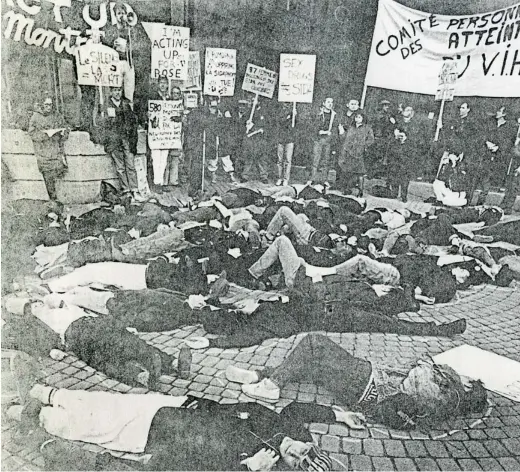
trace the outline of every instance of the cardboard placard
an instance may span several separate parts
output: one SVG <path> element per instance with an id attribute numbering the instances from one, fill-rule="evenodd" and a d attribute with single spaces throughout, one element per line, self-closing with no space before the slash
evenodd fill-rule
<path id="1" fill-rule="evenodd" d="M 149 100 L 148 103 L 149 121 L 148 132 L 148 141 L 150 149 L 182 149 L 182 122 L 173 121 L 172 118 L 181 116 L 182 112 L 182 100 L 175 101 Z"/>
<path id="2" fill-rule="evenodd" d="M 212 48 L 206 48 L 205 63 L 204 94 L 208 95 L 223 96 L 234 96 L 236 72 L 236 49 Z"/>
<path id="3" fill-rule="evenodd" d="M 119 55 L 114 49 L 102 44 L 88 43 L 77 48 L 75 54 L 77 67 L 78 81 L 79 85 L 118 87 L 122 86 L 122 72 L 120 64 Z"/>
<path id="4" fill-rule="evenodd" d="M 259 66 L 249 63 L 248 63 L 242 86 L 242 90 L 257 94 L 267 98 L 273 98 L 278 74 L 275 72 Z"/>
<path id="5" fill-rule="evenodd" d="M 182 81 L 187 80 L 188 74 L 189 43 L 190 33 L 190 29 L 185 27 L 167 25 L 160 23 L 142 23 L 151 41 L 151 77 L 156 79 L 160 77 L 166 77 L 171 80 L 177 80 Z"/>
<path id="6" fill-rule="evenodd" d="M 280 54 L 280 70 L 279 85 L 278 102 L 287 102 L 312 103 L 313 97 L 314 84 L 316 60 L 316 55 L 288 54 Z"/>

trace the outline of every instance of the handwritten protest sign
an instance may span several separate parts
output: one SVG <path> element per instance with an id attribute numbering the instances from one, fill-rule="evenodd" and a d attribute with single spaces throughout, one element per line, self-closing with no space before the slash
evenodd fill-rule
<path id="1" fill-rule="evenodd" d="M 455 86 L 458 76 L 457 62 L 454 60 L 447 60 L 443 62 L 439 76 L 438 87 L 437 87 L 435 99 L 438 100 L 444 100 L 453 101 L 454 94 L 455 90 Z"/>
<path id="2" fill-rule="evenodd" d="M 236 72 L 236 49 L 212 48 L 206 48 L 205 65 L 204 94 L 222 96 L 234 96 Z"/>
<path id="3" fill-rule="evenodd" d="M 257 94 L 268 98 L 272 98 L 276 87 L 277 73 L 268 69 L 248 63 L 242 86 L 242 90 Z"/>
<path id="4" fill-rule="evenodd" d="M 88 43 L 77 48 L 75 52 L 79 85 L 103 86 L 116 87 L 122 86 L 122 72 L 119 59 L 119 54 L 113 49 L 107 46 L 100 44 Z"/>
<path id="5" fill-rule="evenodd" d="M 186 80 L 179 81 L 175 80 L 172 81 L 172 85 L 180 87 L 182 91 L 188 92 L 195 91 L 201 91 L 202 89 L 201 70 L 200 55 L 199 51 L 189 51 L 187 66 L 187 76 Z"/>
<path id="6" fill-rule="evenodd" d="M 174 101 L 148 100 L 149 121 L 148 132 L 148 141 L 150 149 L 182 149 L 182 123 L 173 120 L 182 114 L 182 100 Z"/>
<path id="7" fill-rule="evenodd" d="M 316 55 L 286 54 L 280 54 L 280 71 L 279 86 L 278 101 L 286 102 L 312 103 L 313 97 L 316 59 Z"/>
<path id="8" fill-rule="evenodd" d="M 143 26 L 151 41 L 151 78 L 167 77 L 172 80 L 186 80 L 188 75 L 189 38 L 191 29 L 178 26 L 171 26 L 160 23 L 148 23 L 142 22 Z"/>

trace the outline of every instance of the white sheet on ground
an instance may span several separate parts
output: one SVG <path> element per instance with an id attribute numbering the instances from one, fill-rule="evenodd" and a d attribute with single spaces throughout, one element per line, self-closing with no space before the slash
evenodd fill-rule
<path id="1" fill-rule="evenodd" d="M 520 362 L 508 358 L 476 347 L 464 344 L 464 345 L 451 349 L 434 357 L 434 361 L 439 364 L 446 364 L 453 368 L 458 374 L 477 380 L 478 379 L 482 381 L 486 389 L 490 390 L 514 401 L 520 402 Z"/>
<path id="2" fill-rule="evenodd" d="M 145 448 L 152 420 L 161 407 L 180 407 L 186 400 L 187 396 L 173 396 L 157 394 L 125 394 L 105 392 L 74 391 L 61 389 L 54 396 L 53 407 L 45 407 L 41 410 L 40 419 L 43 426 L 49 433 L 68 440 L 76 440 L 99 445 L 111 450 L 135 453 L 143 453 Z"/>

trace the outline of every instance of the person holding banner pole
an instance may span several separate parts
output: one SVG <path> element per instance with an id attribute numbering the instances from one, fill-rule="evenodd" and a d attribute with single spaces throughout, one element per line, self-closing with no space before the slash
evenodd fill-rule
<path id="1" fill-rule="evenodd" d="M 294 151 L 296 116 L 296 102 L 291 103 L 281 102 L 277 118 L 277 134 L 278 138 L 277 149 L 277 156 L 278 178 L 276 185 L 278 186 L 282 185 L 287 186 L 289 183 L 292 163 L 292 159 Z"/>
<path id="2" fill-rule="evenodd" d="M 265 134 L 266 126 L 266 120 L 259 102 L 257 94 L 252 107 L 249 119 L 246 123 L 246 137 L 243 146 L 243 151 L 245 158 L 245 165 L 242 176 L 245 181 L 251 180 L 255 180 L 252 173 L 255 167 L 258 167 L 258 174 L 262 183 L 268 183 L 268 168 L 266 160 L 266 138 Z M 254 117 L 256 111 L 257 115 L 256 120 Z"/>
<path id="3" fill-rule="evenodd" d="M 323 102 L 318 113 L 315 124 L 316 124 L 316 135 L 313 146 L 313 157 L 311 174 L 308 184 L 315 182 L 317 178 L 318 170 L 320 163 L 324 161 L 326 174 L 325 181 L 328 177 L 328 168 L 330 164 L 331 149 L 332 137 L 336 123 L 336 113 L 333 109 L 334 102 L 332 97 L 327 97 Z"/>

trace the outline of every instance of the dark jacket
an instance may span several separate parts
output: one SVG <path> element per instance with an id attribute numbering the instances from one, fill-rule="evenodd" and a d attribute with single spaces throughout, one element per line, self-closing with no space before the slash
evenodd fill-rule
<path id="1" fill-rule="evenodd" d="M 47 115 L 36 112 L 31 116 L 28 132 L 31 137 L 33 142 L 35 155 L 46 160 L 53 160 L 60 159 L 63 152 L 64 137 L 59 132 L 50 137 L 44 132 L 45 130 L 61 128 L 65 127 L 65 122 L 63 116 L 54 112 Z"/>
<path id="2" fill-rule="evenodd" d="M 127 141 L 131 152 L 135 154 L 137 150 L 137 118 L 132 109 L 129 100 L 123 97 L 117 107 L 110 97 L 103 106 L 104 116 L 101 120 L 104 132 L 103 144 L 107 153 L 122 149 L 124 142 Z"/>
<path id="3" fill-rule="evenodd" d="M 335 423 L 335 415 L 332 408 L 314 404 L 293 403 L 284 408 L 279 414 L 268 408 L 256 403 L 243 403 L 224 405 L 208 400 L 189 397 L 185 404 L 189 408 L 163 408 L 158 411 L 152 423 L 145 452 L 153 455 L 146 468 L 150 470 L 247 470 L 246 466 L 239 464 L 242 460 L 255 454 L 263 448 L 277 450 L 285 436 L 304 442 L 311 442 L 313 438 L 303 423 Z M 274 468 L 279 470 L 284 466 L 282 462 Z"/>

